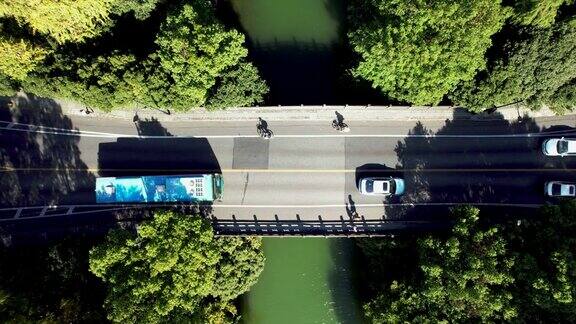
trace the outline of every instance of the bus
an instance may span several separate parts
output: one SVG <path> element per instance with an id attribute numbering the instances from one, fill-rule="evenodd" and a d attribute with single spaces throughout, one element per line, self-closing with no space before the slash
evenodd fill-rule
<path id="1" fill-rule="evenodd" d="M 223 192 L 223 179 L 221 174 L 197 174 L 193 175 L 171 175 L 149 176 L 111 177 L 100 177 L 96 179 L 96 186 L 95 190 L 96 198 L 96 203 L 100 204 L 113 203 L 178 203 L 182 202 L 197 203 L 206 203 L 221 199 Z"/>

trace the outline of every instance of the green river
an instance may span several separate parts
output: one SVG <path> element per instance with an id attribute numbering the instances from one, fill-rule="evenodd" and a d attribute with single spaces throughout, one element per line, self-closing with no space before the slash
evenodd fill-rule
<path id="1" fill-rule="evenodd" d="M 338 64 L 343 46 L 343 25 L 345 9 L 343 0 L 230 0 L 239 24 L 248 36 L 251 57 L 271 87 L 271 92 L 267 102 L 274 104 L 329 104 L 343 99 L 338 97 L 338 81 L 344 68 Z M 354 262 L 356 248 L 353 240 L 317 238 L 265 238 L 264 251 L 267 259 L 265 268 L 258 282 L 242 299 L 242 317 L 245 324 L 363 323 L 362 313 L 356 289 L 355 268 L 358 262 Z"/>
<path id="2" fill-rule="evenodd" d="M 354 241 L 348 239 L 314 238 L 265 238 L 264 243 L 264 252 L 267 258 L 264 270 L 258 282 L 244 298 L 242 306 L 244 323 L 256 324 L 333 323 L 363 323 L 362 311 L 355 286 L 356 279 L 353 259 L 355 251 Z"/>
<path id="3" fill-rule="evenodd" d="M 233 8 L 241 26 L 248 36 L 248 44 L 250 48 L 250 57 L 258 67 L 271 89 L 267 102 L 271 104 L 293 105 L 306 104 L 326 104 L 335 103 L 339 101 L 338 81 L 344 70 L 341 57 L 343 38 L 343 25 L 345 8 L 342 0 L 231 0 Z"/>

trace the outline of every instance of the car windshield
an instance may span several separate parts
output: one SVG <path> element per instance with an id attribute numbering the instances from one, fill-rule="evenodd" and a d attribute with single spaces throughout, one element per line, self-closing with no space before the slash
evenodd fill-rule
<path id="1" fill-rule="evenodd" d="M 570 186 L 569 189 L 569 193 L 570 195 L 574 195 L 575 191 L 575 187 L 574 186 Z"/>
<path id="2" fill-rule="evenodd" d="M 371 181 L 366 181 L 366 192 L 370 192 L 369 193 L 373 192 L 373 188 L 374 182 L 370 180 Z"/>
<path id="3" fill-rule="evenodd" d="M 552 187 L 552 195 L 560 195 L 561 193 L 561 185 L 559 184 L 553 184 Z"/>
<path id="4" fill-rule="evenodd" d="M 559 142 L 558 140 L 557 149 L 558 153 L 562 154 L 567 152 L 568 150 L 568 142 L 564 140 L 560 140 Z"/>

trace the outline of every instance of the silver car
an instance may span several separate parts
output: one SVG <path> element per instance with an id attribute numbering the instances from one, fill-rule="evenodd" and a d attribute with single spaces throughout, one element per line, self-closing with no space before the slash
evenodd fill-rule
<path id="1" fill-rule="evenodd" d="M 557 181 L 551 181 L 546 183 L 545 184 L 545 194 L 552 197 L 576 197 L 576 184 L 572 183 Z"/>
<path id="2" fill-rule="evenodd" d="M 359 183 L 359 190 L 361 194 L 368 195 L 378 195 L 382 196 L 395 195 L 403 195 L 405 188 L 405 184 L 403 179 L 390 177 L 369 177 L 365 178 L 362 178 Z"/>
<path id="3" fill-rule="evenodd" d="M 551 138 L 544 141 L 542 145 L 542 150 L 545 155 L 550 156 L 563 156 L 576 155 L 576 139 L 568 139 L 563 137 L 561 138 Z"/>

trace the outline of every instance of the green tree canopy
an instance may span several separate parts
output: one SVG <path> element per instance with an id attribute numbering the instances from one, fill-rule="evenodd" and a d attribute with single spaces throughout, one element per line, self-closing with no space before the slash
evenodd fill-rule
<path id="1" fill-rule="evenodd" d="M 0 35 L 0 48 L 2 49 L 0 52 L 0 72 L 14 80 L 20 81 L 25 79 L 32 70 L 36 69 L 41 64 L 48 52 L 47 50 L 22 39 L 11 38 Z"/>
<path id="2" fill-rule="evenodd" d="M 517 282 L 516 299 L 526 322 L 576 322 L 576 201 L 572 200 L 558 205 L 544 206 L 540 217 L 527 221 L 516 231 L 511 234 L 517 261 L 514 269 Z"/>
<path id="3" fill-rule="evenodd" d="M 538 108 L 545 104 L 558 112 L 563 112 L 570 104 L 571 96 L 568 92 L 576 77 L 576 29 L 566 22 L 559 23 L 548 29 L 535 29 L 523 30 L 520 34 L 520 41 L 511 41 L 506 44 L 503 57 L 496 60 L 488 71 L 479 74 L 476 80 L 463 83 L 451 96 L 454 102 L 474 111 L 480 111 L 484 109 L 519 102 L 525 102 L 529 107 Z"/>
<path id="4" fill-rule="evenodd" d="M 111 12 L 117 15 L 121 15 L 130 12 L 132 12 L 137 19 L 142 20 L 147 19 L 160 2 L 165 1 L 166 0 L 116 0 L 113 4 Z"/>
<path id="5" fill-rule="evenodd" d="M 50 37 L 59 43 L 74 42 L 79 42 L 83 41 L 87 38 L 93 37 L 101 33 L 105 26 L 109 26 L 111 22 L 109 15 L 114 0 L 0 0 L 0 17 L 13 17 L 24 27 L 29 27 L 34 31 Z"/>
<path id="6" fill-rule="evenodd" d="M 105 314 L 101 307 L 105 291 L 99 280 L 88 271 L 88 254 L 90 242 L 85 238 L 81 240 L 75 239 L 68 239 L 58 243 L 47 246 L 22 246 L 0 247 L 0 322 L 5 323 L 93 323 L 105 321 Z"/>
<path id="7" fill-rule="evenodd" d="M 211 108 L 242 107 L 249 107 L 255 104 L 262 102 L 269 89 L 265 82 L 260 77 L 257 68 L 250 63 L 243 62 L 236 66 L 223 72 L 219 79 L 218 84 L 212 89 L 215 89 L 209 100 L 208 105 Z"/>
<path id="8" fill-rule="evenodd" d="M 478 209 L 471 207 L 460 207 L 454 210 L 454 214 L 457 218 L 456 224 L 448 237 L 430 236 L 417 239 L 419 272 L 414 276 L 408 276 L 392 281 L 387 289 L 383 291 L 366 306 L 367 315 L 375 322 L 397 323 L 402 322 L 487 322 L 513 319 L 517 315 L 512 303 L 512 294 L 508 289 L 514 281 L 510 271 L 515 261 L 506 248 L 506 243 L 496 227 L 482 228 L 478 223 Z"/>
<path id="9" fill-rule="evenodd" d="M 542 27 L 550 27 L 555 21 L 559 8 L 565 3 L 574 2 L 571 0 L 515 0 L 513 4 L 514 12 L 512 19 L 515 23 L 522 25 L 530 25 Z"/>
<path id="10" fill-rule="evenodd" d="M 159 63 L 171 80 L 170 91 L 172 106 L 182 107 L 199 106 L 205 104 L 209 89 L 215 85 L 217 77 L 225 70 L 238 64 L 242 58 L 247 55 L 247 50 L 244 46 L 244 36 L 235 30 L 228 30 L 216 20 L 211 4 L 203 0 L 194 0 L 191 4 L 175 7 L 162 26 L 156 42 L 160 48 L 158 52 Z"/>
<path id="11" fill-rule="evenodd" d="M 52 57 L 53 63 L 48 67 L 44 67 L 34 76 L 21 81 L 23 88 L 27 91 L 46 97 L 56 97 L 74 100 L 78 99 L 87 106 L 105 111 L 109 111 L 115 108 L 133 105 L 138 100 L 137 89 L 138 85 L 145 86 L 132 82 L 133 75 L 139 73 L 140 66 L 135 56 L 130 54 L 123 54 L 116 51 L 106 55 L 92 57 L 88 56 L 76 56 L 71 53 L 55 53 Z M 145 82 L 142 78 L 139 82 Z"/>
<path id="12" fill-rule="evenodd" d="M 355 1 L 351 17 L 355 29 L 348 34 L 354 50 L 362 57 L 360 63 L 353 71 L 354 75 L 372 82 L 373 87 L 380 89 L 390 97 L 416 104 L 436 104 L 461 81 L 472 79 L 477 71 L 485 67 L 484 55 L 491 42 L 491 36 L 500 30 L 510 12 L 508 8 L 501 7 L 500 0 L 486 0 L 468 1 L 464 0 L 416 1 L 392 0 L 370 0 L 366 1 Z"/>
<path id="13" fill-rule="evenodd" d="M 196 320 L 202 322 L 230 319 L 234 317 L 236 311 L 231 301 L 249 289 L 256 281 L 263 268 L 264 260 L 260 239 L 254 238 L 225 237 L 221 238 L 214 237 L 209 222 L 201 218 L 168 212 L 160 212 L 155 214 L 154 218 L 139 225 L 136 236 L 125 230 L 117 230 L 110 232 L 105 243 L 94 248 L 90 254 L 90 270 L 109 284 L 109 291 L 105 305 L 108 310 L 108 318 L 114 322 L 133 323 L 149 323 Z"/>
<path id="14" fill-rule="evenodd" d="M 217 20 L 211 4 L 206 1 L 195 0 L 190 3 L 172 7 L 155 40 L 157 47 L 152 47 L 149 54 L 137 55 L 125 50 L 91 51 L 91 47 L 61 47 L 45 60 L 51 63 L 38 69 L 31 76 L 20 81 L 24 90 L 43 96 L 78 100 L 88 106 L 106 111 L 121 107 L 150 107 L 164 109 L 184 110 L 205 105 L 215 108 L 223 108 L 229 106 L 250 106 L 263 100 L 268 88 L 253 65 L 245 61 L 247 50 L 244 46 L 244 36 L 235 30 L 228 30 Z M 142 9 L 141 15 L 146 15 L 147 4 L 154 5 L 155 0 L 139 3 L 128 2 L 119 12 Z"/>

